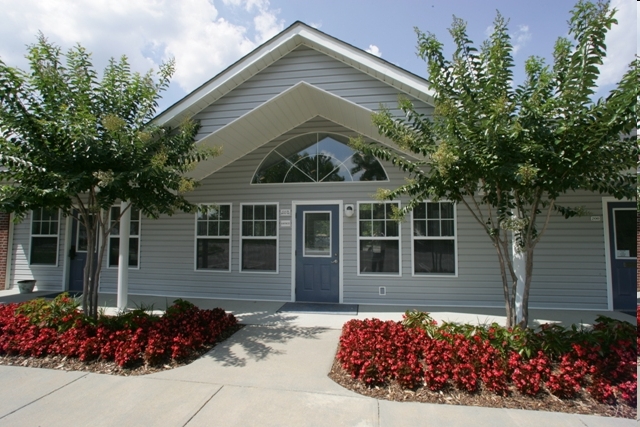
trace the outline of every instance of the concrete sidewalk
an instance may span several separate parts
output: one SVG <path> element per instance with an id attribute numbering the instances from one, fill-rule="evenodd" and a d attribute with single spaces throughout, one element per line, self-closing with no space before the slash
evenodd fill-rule
<path id="1" fill-rule="evenodd" d="M 202 305 L 220 306 L 235 313 L 246 327 L 189 366 L 145 376 L 123 377 L 29 368 L 0 366 L 0 426 L 213 426 L 364 426 L 391 427 L 407 425 L 428 426 L 581 426 L 637 426 L 634 420 L 531 411 L 392 402 L 360 396 L 333 383 L 327 376 L 335 354 L 342 324 L 349 316 L 276 313 L 282 303 L 201 300 Z M 404 310 L 370 306 L 362 307 L 358 317 L 400 318 Z M 462 318 L 492 315 L 485 311 L 470 310 L 449 315 Z M 443 310 L 433 317 L 445 317 Z M 582 312 L 578 319 L 589 320 Z"/>

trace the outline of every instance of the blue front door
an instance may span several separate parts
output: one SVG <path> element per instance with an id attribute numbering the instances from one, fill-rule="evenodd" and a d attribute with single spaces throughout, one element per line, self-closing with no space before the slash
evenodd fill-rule
<path id="1" fill-rule="evenodd" d="M 609 202 L 607 206 L 608 211 L 609 243 L 609 252 L 611 263 L 611 275 L 613 306 L 614 310 L 635 312 L 636 302 L 637 272 L 637 242 L 636 229 L 637 213 L 635 203 L 631 202 Z"/>
<path id="2" fill-rule="evenodd" d="M 68 291 L 83 292 L 84 274 L 84 269 L 88 253 L 86 228 L 77 220 L 73 217 L 72 221 L 71 236 L 71 244 L 69 254 L 70 259 L 69 282 Z M 94 250 L 94 258 L 97 255 Z"/>
<path id="3" fill-rule="evenodd" d="M 339 205 L 306 205 L 297 207 L 296 212 L 296 301 L 313 302 L 339 302 L 339 262 L 340 258 L 339 247 Z"/>

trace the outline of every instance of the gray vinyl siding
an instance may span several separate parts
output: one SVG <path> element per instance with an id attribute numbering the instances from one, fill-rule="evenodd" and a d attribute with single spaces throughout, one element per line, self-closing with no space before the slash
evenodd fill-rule
<path id="1" fill-rule="evenodd" d="M 37 281 L 36 286 L 37 290 L 49 290 L 58 291 L 62 290 L 62 283 L 64 260 L 64 240 L 66 229 L 66 218 L 61 217 L 59 222 L 58 245 L 58 261 L 57 266 L 29 265 L 29 259 L 31 239 L 30 229 L 31 221 L 31 212 L 21 222 L 14 225 L 13 230 L 13 238 L 10 282 L 12 287 L 16 286 L 19 280 L 35 279 Z"/>
<path id="2" fill-rule="evenodd" d="M 391 182 L 324 184 L 288 184 L 250 185 L 251 180 L 260 163 L 269 152 L 284 141 L 297 135 L 315 131 L 351 134 L 349 130 L 320 118 L 316 118 L 269 143 L 205 179 L 189 199 L 197 203 L 232 203 L 232 243 L 231 272 L 194 271 L 195 215 L 181 214 L 156 220 L 142 219 L 140 270 L 131 269 L 129 275 L 129 291 L 134 294 L 236 299 L 290 301 L 292 289 L 292 227 L 279 229 L 279 272 L 275 274 L 240 273 L 240 203 L 265 203 L 278 202 L 280 209 L 292 209 L 292 201 L 329 200 L 342 200 L 344 204 L 371 201 L 377 187 L 393 187 L 402 183 L 405 177 L 392 165 L 383 163 Z M 495 251 L 484 232 L 463 206 L 457 206 L 457 239 L 458 277 L 413 276 L 412 271 L 412 253 L 411 226 L 409 218 L 401 226 L 401 277 L 359 276 L 357 270 L 357 215 L 343 219 L 343 295 L 345 303 L 406 304 L 437 306 L 474 306 L 503 307 L 502 287 Z M 536 252 L 534 279 L 531 290 L 530 308 L 574 308 L 607 309 L 603 224 L 584 217 L 566 220 L 555 215 L 548 230 Z M 582 193 L 565 197 L 573 204 L 584 205 L 601 216 L 601 200 L 599 196 Z M 107 292 L 116 292 L 116 269 L 104 269 L 101 290 Z M 386 286 L 386 296 L 379 296 L 379 286 Z"/>
<path id="3" fill-rule="evenodd" d="M 605 251 L 602 196 L 581 191 L 566 194 L 559 198 L 558 204 L 568 206 L 584 206 L 589 213 L 585 216 L 566 219 L 556 213 L 551 217 L 550 224 L 535 251 L 534 258 L 534 269 L 530 297 L 530 307 L 566 308 L 574 306 L 593 309 L 607 309 L 607 279 Z M 601 220 L 591 222 L 591 216 L 599 216 Z"/>
<path id="4" fill-rule="evenodd" d="M 419 112 L 430 115 L 433 111 L 431 107 L 401 92 L 389 85 L 309 47 L 301 46 L 245 82 L 194 117 L 201 125 L 197 138 L 200 139 L 212 133 L 298 83 L 303 81 L 374 111 L 379 111 L 381 104 L 398 113 L 397 106 L 399 94 L 411 99 Z"/>

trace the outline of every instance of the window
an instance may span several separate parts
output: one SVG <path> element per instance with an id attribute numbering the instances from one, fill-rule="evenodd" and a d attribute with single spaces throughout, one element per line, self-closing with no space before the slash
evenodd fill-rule
<path id="1" fill-rule="evenodd" d="M 257 204 L 255 205 L 242 205 L 241 244 L 241 271 L 268 271 L 277 272 L 278 268 L 278 227 L 277 204 Z"/>
<path id="2" fill-rule="evenodd" d="M 396 220 L 392 219 L 393 207 L 399 208 L 399 202 L 387 202 L 383 203 L 358 203 L 359 245 L 359 274 L 387 274 L 400 275 L 400 229 L 399 224 Z"/>
<path id="3" fill-rule="evenodd" d="M 129 258 L 128 267 L 139 268 L 140 237 L 140 211 L 134 207 L 131 207 L 130 235 L 129 240 Z M 120 206 L 113 206 L 110 211 L 110 224 L 112 227 L 109 238 L 108 263 L 108 267 L 118 267 L 119 263 L 119 242 L 120 222 L 114 225 L 120 216 Z"/>
<path id="4" fill-rule="evenodd" d="M 204 205 L 204 209 L 196 214 L 196 270 L 207 270 L 230 271 L 231 221 L 231 204 L 225 204 L 217 205 L 212 204 L 208 205 Z"/>
<path id="5" fill-rule="evenodd" d="M 57 266 L 58 254 L 59 216 L 59 211 L 41 208 L 32 211 L 31 222 L 31 233 L 30 256 L 29 261 L 31 265 L 44 265 Z"/>
<path id="6" fill-rule="evenodd" d="M 414 274 L 456 274 L 456 245 L 455 236 L 456 225 L 454 204 L 450 202 L 426 202 L 418 205 L 413 211 L 413 258 Z"/>
<path id="7" fill-rule="evenodd" d="M 348 138 L 343 135 L 319 133 L 311 133 L 296 137 L 280 145 L 265 158 L 252 180 L 252 184 L 291 183 L 342 182 L 365 181 L 387 181 L 387 176 L 382 166 L 374 156 L 361 154 L 348 147 Z"/>

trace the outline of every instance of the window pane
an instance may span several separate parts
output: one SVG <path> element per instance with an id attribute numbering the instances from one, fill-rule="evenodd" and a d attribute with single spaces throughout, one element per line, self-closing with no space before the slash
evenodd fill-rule
<path id="1" fill-rule="evenodd" d="M 265 219 L 265 206 L 263 205 L 255 205 L 254 208 L 254 218 L 257 219 Z"/>
<path id="2" fill-rule="evenodd" d="M 31 242 L 30 264 L 35 264 L 56 265 L 57 257 L 57 247 L 58 239 L 55 237 L 32 237 Z"/>
<path id="3" fill-rule="evenodd" d="M 243 206 L 242 209 L 242 216 L 243 220 L 249 220 L 253 219 L 253 206 Z"/>
<path id="4" fill-rule="evenodd" d="M 266 231 L 265 235 L 268 236 L 276 236 L 277 234 L 277 222 L 275 221 L 266 221 Z"/>
<path id="5" fill-rule="evenodd" d="M 385 236 L 385 221 L 373 221 L 372 225 L 373 227 L 373 236 L 380 237 Z"/>
<path id="6" fill-rule="evenodd" d="M 219 224 L 219 235 L 222 236 L 228 236 L 230 235 L 229 231 L 230 227 L 230 222 L 228 221 L 221 221 Z"/>
<path id="7" fill-rule="evenodd" d="M 398 208 L 398 205 L 394 203 L 390 203 L 386 204 L 386 218 L 388 219 L 393 217 L 393 211 L 394 207 Z"/>
<path id="8" fill-rule="evenodd" d="M 637 257 L 637 239 L 635 231 L 636 227 L 637 214 L 635 210 L 614 210 L 615 238 L 616 258 L 622 258 Z"/>
<path id="9" fill-rule="evenodd" d="M 219 207 L 217 206 L 209 206 L 208 211 L 208 219 L 211 220 L 217 220 L 219 217 Z"/>
<path id="10" fill-rule="evenodd" d="M 128 263 L 129 267 L 138 267 L 138 255 L 139 239 L 137 238 L 131 238 L 129 241 L 129 258 Z"/>
<path id="11" fill-rule="evenodd" d="M 56 221 L 50 223 L 50 231 L 49 229 L 50 234 L 55 235 L 59 234 L 58 233 L 58 222 Z"/>
<path id="12" fill-rule="evenodd" d="M 197 239 L 197 269 L 225 270 L 229 270 L 229 239 Z"/>
<path id="13" fill-rule="evenodd" d="M 41 229 L 40 234 L 41 234 L 45 235 L 50 234 L 50 223 L 48 222 L 42 222 L 41 225 Z"/>
<path id="14" fill-rule="evenodd" d="M 277 261 L 277 249 L 276 240 L 272 239 L 256 240 L 242 240 L 242 270 L 276 271 Z"/>
<path id="15" fill-rule="evenodd" d="M 254 221 L 254 236 L 265 236 L 265 222 L 263 221 Z"/>
<path id="16" fill-rule="evenodd" d="M 359 215 L 361 219 L 371 219 L 372 217 L 372 205 L 370 204 L 360 204 L 359 207 Z"/>
<path id="17" fill-rule="evenodd" d="M 398 223 L 395 221 L 386 221 L 386 236 L 391 237 L 395 237 L 399 235 Z"/>
<path id="18" fill-rule="evenodd" d="M 442 218 L 453 219 L 453 203 L 446 202 L 442 202 L 444 203 L 441 203 L 441 216 Z"/>
<path id="19" fill-rule="evenodd" d="M 427 226 L 428 236 L 440 236 L 440 221 L 436 220 L 428 220 L 427 222 Z"/>
<path id="20" fill-rule="evenodd" d="M 454 240 L 414 240 L 414 267 L 415 273 L 438 273 L 455 274 L 455 269 Z"/>
<path id="21" fill-rule="evenodd" d="M 34 219 L 34 221 L 32 224 L 32 234 L 36 234 L 37 235 L 42 233 L 40 233 L 41 229 L 41 224 L 39 221 L 35 221 Z"/>
<path id="22" fill-rule="evenodd" d="M 305 234 L 304 239 L 304 256 L 331 256 L 331 224 L 330 213 L 314 213 L 306 212 L 304 220 L 304 230 Z"/>
<path id="23" fill-rule="evenodd" d="M 131 220 L 139 221 L 140 217 L 140 210 L 132 207 L 131 210 Z"/>
<path id="24" fill-rule="evenodd" d="M 242 226 L 242 235 L 245 236 L 252 236 L 254 235 L 253 230 L 253 222 L 251 221 L 243 221 Z"/>
<path id="25" fill-rule="evenodd" d="M 376 219 L 384 219 L 385 217 L 385 205 L 383 204 L 374 204 L 373 207 L 373 218 Z"/>
<path id="26" fill-rule="evenodd" d="M 77 225 L 77 246 L 76 250 L 79 251 L 87 251 L 88 244 L 87 237 L 87 232 L 86 227 L 81 223 L 76 221 Z"/>
<path id="27" fill-rule="evenodd" d="M 36 209 L 32 211 L 33 213 L 33 220 L 36 221 L 40 221 L 42 218 L 42 209 Z"/>
<path id="28" fill-rule="evenodd" d="M 414 224 L 413 233 L 414 236 L 426 236 L 426 222 L 422 220 L 414 220 Z"/>
<path id="29" fill-rule="evenodd" d="M 207 234 L 207 222 L 203 221 L 198 221 L 197 224 L 197 235 L 200 236 L 206 236 Z"/>
<path id="30" fill-rule="evenodd" d="M 360 224 L 360 236 L 367 237 L 373 236 L 372 235 L 372 225 L 371 221 L 361 221 Z"/>
<path id="31" fill-rule="evenodd" d="M 454 221 L 452 220 L 442 220 L 441 223 L 441 235 L 444 236 L 454 236 Z"/>
<path id="32" fill-rule="evenodd" d="M 139 222 L 137 221 L 133 221 L 131 222 L 130 223 L 130 235 L 136 236 L 139 235 Z"/>
<path id="33" fill-rule="evenodd" d="M 277 219 L 277 214 L 276 205 L 267 205 L 266 208 L 266 219 L 275 220 Z"/>
<path id="34" fill-rule="evenodd" d="M 223 205 L 225 206 L 220 206 L 220 219 L 224 221 L 226 221 L 230 220 L 230 206 L 228 205 Z"/>
<path id="35" fill-rule="evenodd" d="M 211 236 L 217 236 L 219 235 L 218 230 L 218 222 L 209 222 L 208 225 L 208 235 Z"/>
<path id="36" fill-rule="evenodd" d="M 399 242 L 396 240 L 360 240 L 360 273 L 399 273 Z"/>
<path id="37" fill-rule="evenodd" d="M 119 264 L 119 237 L 111 237 L 109 242 L 108 267 L 117 267 Z"/>
<path id="38" fill-rule="evenodd" d="M 417 219 L 426 219 L 426 208 L 425 203 L 420 203 L 414 208 L 413 213 L 413 217 Z"/>
<path id="39" fill-rule="evenodd" d="M 440 217 L 440 207 L 439 203 L 427 203 L 427 217 L 430 219 L 439 219 Z"/>

